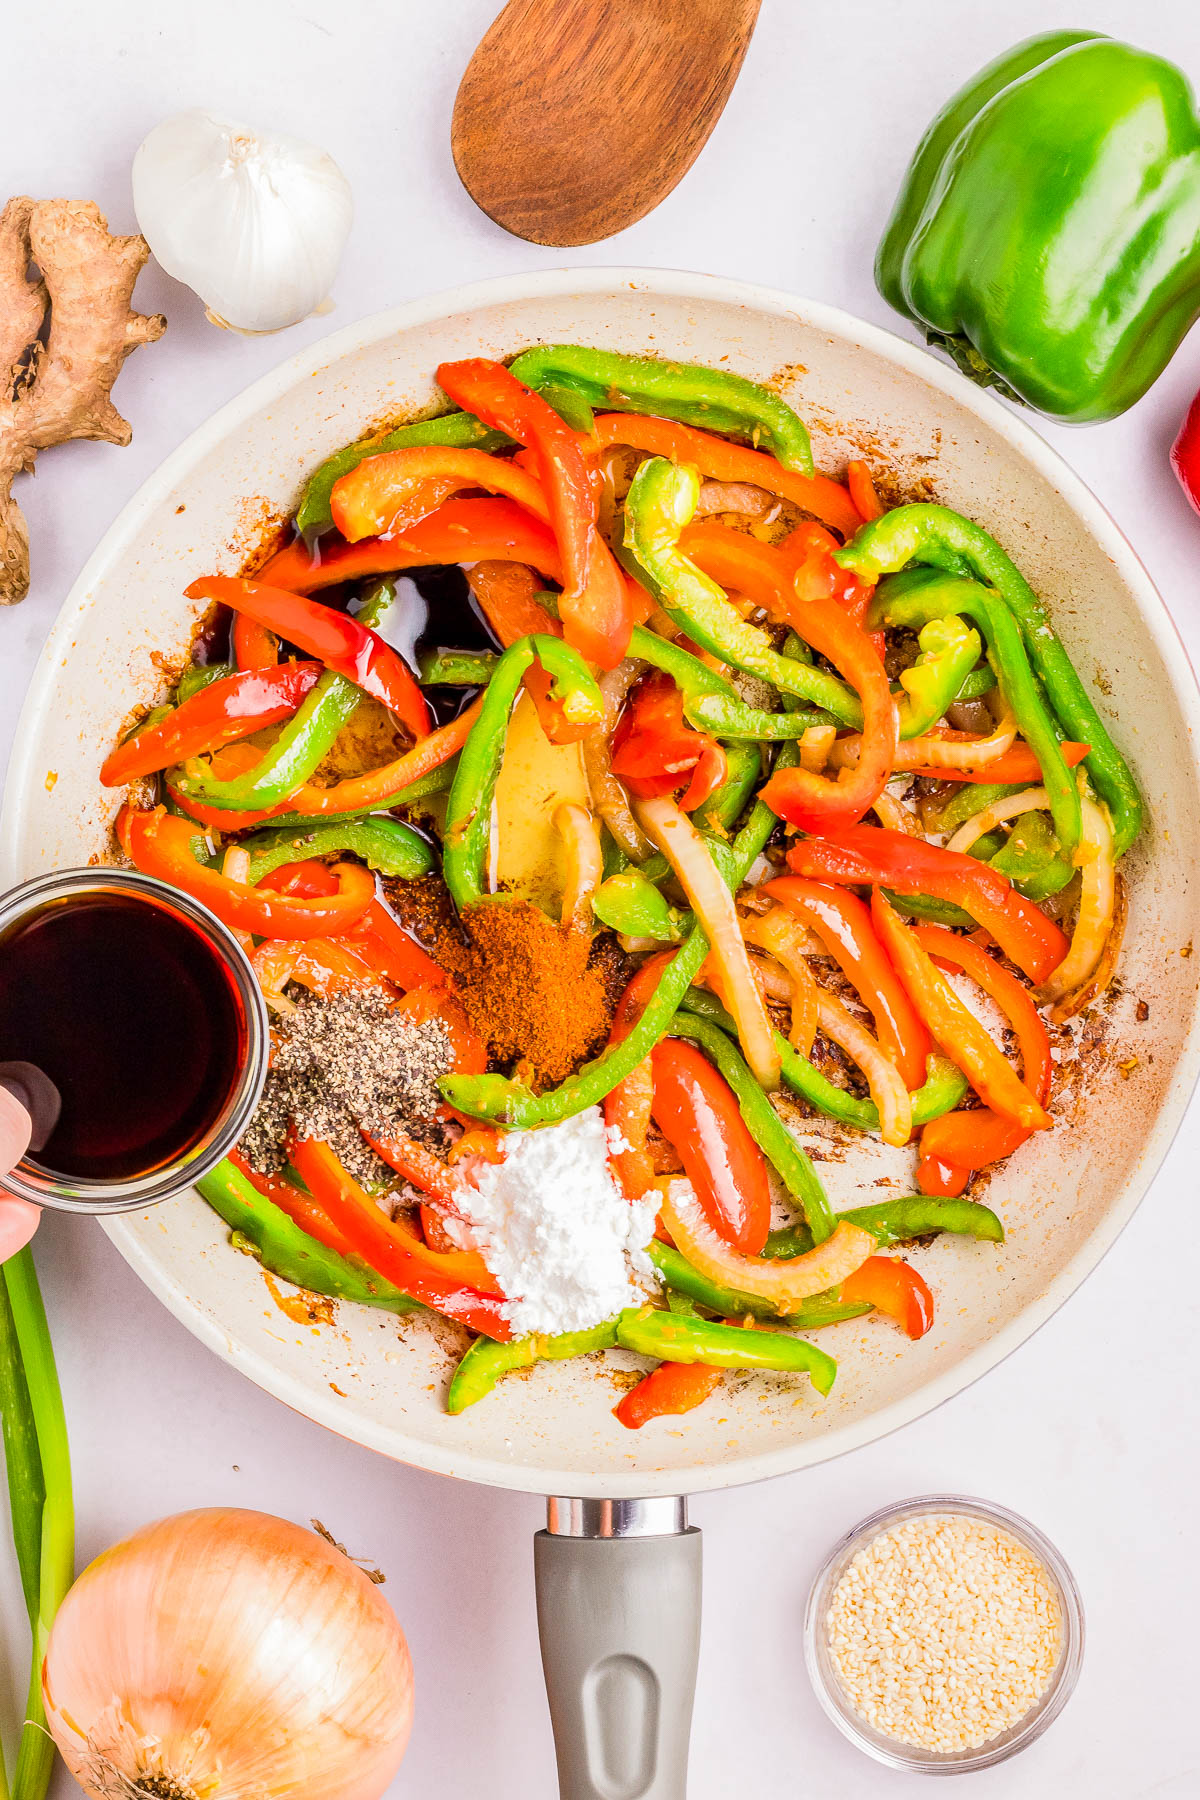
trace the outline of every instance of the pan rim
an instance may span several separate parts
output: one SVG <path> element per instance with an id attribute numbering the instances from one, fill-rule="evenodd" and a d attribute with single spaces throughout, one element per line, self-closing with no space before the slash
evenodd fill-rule
<path id="1" fill-rule="evenodd" d="M 873 352 L 907 377 L 934 388 L 981 420 L 1056 489 L 1062 503 L 1112 560 L 1152 638 L 1190 736 L 1192 773 L 1200 790 L 1200 688 L 1174 621 L 1132 545 L 1086 483 L 1030 425 L 916 344 L 842 310 L 773 288 L 713 275 L 642 267 L 604 266 L 525 272 L 453 288 L 369 316 L 292 355 L 215 412 L 151 473 L 101 539 L 66 598 L 37 663 L 23 706 L 0 812 L 0 880 L 15 881 L 26 797 L 31 791 L 32 723 L 53 699 L 55 683 L 75 622 L 90 602 L 91 592 L 169 493 L 203 456 L 294 385 L 388 336 L 478 307 L 578 294 L 618 293 L 632 288 L 669 298 L 739 305 L 757 312 L 790 318 Z M 940 1375 L 921 1382 L 910 1393 L 818 1437 L 723 1463 L 590 1476 L 584 1484 L 577 1470 L 533 1469 L 438 1445 L 358 1415 L 349 1421 L 336 1399 L 237 1341 L 143 1251 L 129 1220 L 104 1221 L 108 1238 L 148 1287 L 199 1340 L 285 1404 L 351 1441 L 435 1473 L 536 1494 L 586 1494 L 607 1498 L 702 1492 L 737 1486 L 824 1462 L 889 1434 L 940 1406 L 1001 1362 L 1045 1324 L 1106 1255 L 1143 1200 L 1179 1129 L 1200 1072 L 1200 1008 L 1197 1004 L 1152 1130 L 1117 1198 L 1070 1261 L 1014 1319 Z"/>

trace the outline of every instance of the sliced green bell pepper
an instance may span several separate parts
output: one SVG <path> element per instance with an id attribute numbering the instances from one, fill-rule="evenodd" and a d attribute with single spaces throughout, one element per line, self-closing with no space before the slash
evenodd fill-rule
<path id="1" fill-rule="evenodd" d="M 1008 877 L 1025 897 L 1038 903 L 1061 891 L 1074 876 L 1074 868 L 1060 853 L 1056 840 L 1043 813 L 1034 811 L 1018 817 L 1003 847 L 989 857 L 990 865 Z"/>
<path id="2" fill-rule="evenodd" d="M 440 685 L 478 687 L 486 686 L 494 673 L 499 660 L 496 652 L 440 649 L 423 653 L 419 660 L 418 671 L 422 686 Z"/>
<path id="3" fill-rule="evenodd" d="M 907 626 L 912 629 L 930 620 L 965 613 L 979 621 L 988 642 L 988 656 L 1003 695 L 1021 731 L 1037 757 L 1050 800 L 1056 831 L 1065 854 L 1074 855 L 1082 825 L 1077 783 L 1062 754 L 1059 733 L 1036 683 L 1019 626 L 995 593 L 980 582 L 927 569 L 912 569 L 880 582 L 868 616 L 872 623 Z"/>
<path id="4" fill-rule="evenodd" d="M 638 869 L 630 867 L 603 880 L 593 897 L 592 910 L 599 922 L 626 937 L 649 937 L 665 943 L 677 942 L 681 935 L 677 917 L 655 884 Z"/>
<path id="5" fill-rule="evenodd" d="M 751 1330 L 712 1321 L 682 1317 L 668 1310 L 647 1307 L 623 1311 L 617 1322 L 617 1342 L 620 1347 L 658 1360 L 692 1364 L 701 1362 L 727 1368 L 780 1370 L 808 1374 L 820 1394 L 829 1394 L 837 1374 L 836 1360 L 804 1337 L 792 1337 L 781 1331 Z"/>
<path id="6" fill-rule="evenodd" d="M 512 442 L 504 433 L 488 429 L 470 413 L 455 412 L 401 426 L 383 435 L 364 439 L 345 447 L 322 463 L 306 483 L 295 517 L 296 529 L 309 536 L 325 531 L 332 526 L 330 496 L 337 481 L 369 457 L 403 448 L 433 446 L 468 447 L 491 453 L 508 447 Z"/>
<path id="7" fill-rule="evenodd" d="M 679 549 L 678 538 L 694 514 L 699 494 L 699 477 L 694 469 L 657 456 L 642 463 L 633 479 L 625 504 L 625 547 L 637 574 L 666 613 L 691 639 L 727 663 L 764 680 L 777 689 L 825 710 L 841 723 L 861 730 L 862 710 L 858 695 L 844 682 L 828 672 L 777 651 L 764 631 L 742 619 L 719 585 L 706 575 Z"/>
<path id="8" fill-rule="evenodd" d="M 691 364 L 627 355 L 580 346 L 537 346 L 516 357 L 510 372 L 527 385 L 545 393 L 546 388 L 569 389 L 595 409 L 644 413 L 731 436 L 741 436 L 771 452 L 785 468 L 809 475 L 814 471 L 809 433 L 796 413 L 768 389 L 734 373 Z"/>
<path id="9" fill-rule="evenodd" d="M 198 665 L 193 663 L 183 670 L 176 685 L 173 696 L 173 703 L 179 705 L 196 693 L 220 679 L 227 677 L 235 672 L 234 665 L 229 663 L 217 663 Z"/>
<path id="10" fill-rule="evenodd" d="M 969 1236 L 979 1241 L 1004 1242 L 1005 1232 L 1000 1218 L 986 1206 L 969 1200 L 916 1196 L 889 1200 L 839 1213 L 837 1218 L 874 1234 L 881 1248 L 941 1232 Z M 769 1233 L 763 1255 L 785 1260 L 805 1253 L 813 1247 L 812 1235 L 804 1223 L 796 1223 Z"/>
<path id="11" fill-rule="evenodd" d="M 251 855 L 247 880 L 252 885 L 280 866 L 343 852 L 351 852 L 380 874 L 411 880 L 430 872 L 436 859 L 428 842 L 404 823 L 383 815 L 359 819 L 337 817 L 328 821 L 312 820 L 301 834 L 289 828 L 265 830 L 241 841 L 239 846 Z"/>
<path id="12" fill-rule="evenodd" d="M 647 1246 L 647 1253 L 661 1279 L 670 1290 L 684 1294 L 692 1301 L 726 1318 L 756 1317 L 770 1319 L 790 1329 L 816 1329 L 866 1314 L 874 1309 L 869 1302 L 842 1303 L 837 1299 L 837 1289 L 810 1297 L 801 1311 L 781 1317 L 770 1300 L 719 1285 L 700 1272 L 675 1248 L 656 1238 Z"/>
<path id="13" fill-rule="evenodd" d="M 481 1336 L 474 1341 L 456 1367 L 446 1398 L 446 1410 L 457 1415 L 489 1394 L 504 1374 L 532 1366 L 539 1361 L 568 1359 L 615 1346 L 617 1342 L 617 1320 L 611 1320 L 583 1330 L 557 1335 L 537 1334 L 503 1343 Z"/>
<path id="14" fill-rule="evenodd" d="M 918 639 L 919 653 L 914 663 L 900 674 L 899 683 L 904 692 L 898 705 L 899 737 L 906 740 L 922 735 L 941 719 L 959 694 L 982 651 L 982 644 L 978 633 L 954 614 L 932 619 L 921 628 Z"/>
<path id="15" fill-rule="evenodd" d="M 348 1258 L 318 1243 L 257 1189 L 227 1159 L 196 1181 L 195 1187 L 232 1230 L 244 1238 L 267 1271 L 308 1291 L 401 1314 L 423 1309 L 419 1303 L 357 1259 Z"/>
<path id="16" fill-rule="evenodd" d="M 460 911 L 485 899 L 484 873 L 491 828 L 492 804 L 505 746 L 509 716 L 526 671 L 536 659 L 551 677 L 551 693 L 573 722 L 602 721 L 605 712 L 602 695 L 582 656 L 562 639 L 540 634 L 520 639 L 504 652 L 488 685 L 481 710 L 462 749 L 448 802 L 443 837 L 443 875 L 451 895 Z"/>
<path id="17" fill-rule="evenodd" d="M 1066 736 L 1092 746 L 1084 763 L 1099 795 L 1107 803 L 1113 823 L 1115 855 L 1123 854 L 1141 831 L 1143 803 L 1131 771 L 1114 744 L 1035 593 L 995 539 L 981 527 L 945 507 L 919 504 L 895 509 L 865 526 L 837 556 L 840 563 L 871 581 L 916 561 L 944 568 L 966 563 L 978 582 L 994 589 L 1019 627 L 1032 666 Z M 1073 857 L 1079 832 L 1067 830 L 1059 770 L 1050 768 L 1047 751 L 1032 736 L 1018 713 L 1018 723 L 1037 756 L 1053 806 L 1056 831 L 1064 854 Z M 1003 690 L 1007 655 L 1001 641 L 989 636 L 989 656 Z M 1066 772 L 1067 783 L 1074 789 L 1074 779 Z"/>
<path id="18" fill-rule="evenodd" d="M 1059 419 L 1077 423 L 1114 417 L 1134 403 L 1161 373 L 1200 311 L 1200 126 L 1190 85 L 1179 69 L 1159 57 L 1090 32 L 1054 31 L 1016 46 L 972 78 L 932 123 L 911 164 L 877 254 L 876 282 L 889 303 L 923 329 L 929 341 L 947 350 L 971 379 L 1002 390 Z"/>
<path id="19" fill-rule="evenodd" d="M 831 1082 L 778 1031 L 773 1038 L 781 1060 L 781 1070 L 785 1083 L 814 1109 L 846 1125 L 865 1131 L 879 1131 L 879 1117 L 875 1103 L 863 1100 Z M 926 1083 L 911 1095 L 913 1123 L 917 1127 L 955 1108 L 965 1097 L 969 1083 L 959 1069 L 948 1059 L 935 1054 L 928 1057 Z M 702 989 L 691 988 L 681 1004 L 683 1009 L 727 1034 L 736 1032 L 733 1019 L 713 996 Z"/>

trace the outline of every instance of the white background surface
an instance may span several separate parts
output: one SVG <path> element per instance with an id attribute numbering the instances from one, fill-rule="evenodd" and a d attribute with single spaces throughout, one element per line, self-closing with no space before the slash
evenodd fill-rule
<path id="1" fill-rule="evenodd" d="M 1195 1108 L 1149 1198 L 1107 1262 L 1039 1336 L 980 1384 L 901 1434 L 824 1468 L 695 1502 L 706 1545 L 705 1619 L 690 1795 L 711 1800 L 754 1789 L 823 1800 L 906 1800 L 927 1788 L 866 1761 L 820 1715 L 802 1668 L 801 1619 L 810 1575 L 831 1541 L 865 1512 L 901 1496 L 944 1488 L 987 1496 L 1025 1512 L 1056 1540 L 1076 1571 L 1088 1612 L 1089 1644 L 1077 1696 L 1044 1740 L 1016 1761 L 959 1783 L 972 1800 L 1043 1800 L 1075 1789 L 1095 1800 L 1184 1800 L 1200 1793 L 1195 1707 L 1197 1277 L 1194 1245 L 1200 1114 Z M 53 451 L 20 490 L 33 542 L 34 588 L 24 605 L 0 615 L 0 757 L 7 756 L 26 679 L 58 606 L 97 539 L 145 476 L 210 412 L 291 351 L 360 316 L 455 283 L 567 260 L 509 237 L 477 211 L 454 176 L 447 132 L 456 81 L 498 0 L 204 1 L 53 3 L 6 8 L 0 192 L 96 198 L 117 230 L 133 229 L 127 173 L 136 143 L 161 117 L 195 104 L 313 138 L 337 156 L 355 189 L 358 217 L 334 296 L 337 311 L 272 339 L 240 339 L 208 327 L 192 297 L 151 265 L 137 289 L 140 309 L 168 313 L 166 341 L 133 356 L 115 396 L 135 428 L 130 449 L 82 444 Z M 326 1522 L 341 1542 L 381 1563 L 416 1659 L 417 1709 L 413 1743 L 392 1795 L 548 1800 L 556 1791 L 534 1623 L 530 1536 L 542 1522 L 540 1502 L 400 1469 L 293 1416 L 210 1356 L 140 1286 L 96 1228 L 49 1221 L 37 1241 L 73 1434 L 81 1563 L 149 1518 L 197 1505 L 240 1504 Z M 1033 30 L 1086 23 L 1173 57 L 1200 84 L 1200 15 L 1192 0 L 1094 0 L 1084 9 L 1036 0 L 839 0 L 833 7 L 768 0 L 732 102 L 692 172 L 649 220 L 571 260 L 696 268 L 777 285 L 894 325 L 870 278 L 873 249 L 907 156 L 935 107 L 986 59 Z M 1147 563 L 1195 656 L 1200 650 L 1200 529 L 1168 474 L 1167 447 L 1200 376 L 1200 331 L 1143 403 L 1115 424 L 1072 431 L 1040 426 L 1102 497 Z M 20 1592 L 0 1549 L 0 1703 L 11 1721 L 25 1676 Z"/>

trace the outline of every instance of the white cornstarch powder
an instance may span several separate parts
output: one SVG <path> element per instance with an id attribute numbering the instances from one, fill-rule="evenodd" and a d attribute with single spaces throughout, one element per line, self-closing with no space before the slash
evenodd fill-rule
<path id="1" fill-rule="evenodd" d="M 1030 1550 L 1006 1532 L 982 1520 L 959 1514 L 918 1515 L 879 1534 L 854 1556 L 838 1581 L 825 1622 L 835 1671 L 851 1704 L 873 1728 L 907 1744 L 946 1754 L 979 1747 L 1018 1723 L 1047 1689 L 1061 1649 L 1062 1625 L 1058 1595 L 1046 1570 Z"/>
<path id="2" fill-rule="evenodd" d="M 625 1307 L 640 1304 L 657 1281 L 644 1249 L 653 1234 L 658 1204 L 657 1193 L 631 1204 L 613 1178 L 608 1164 L 609 1142 L 601 1110 L 595 1106 L 553 1127 L 508 1133 L 503 1136 L 504 1160 L 498 1164 L 476 1163 L 455 1200 L 471 1227 L 474 1240 L 508 1300 L 504 1310 L 515 1334 L 568 1332 L 599 1324 Z"/>

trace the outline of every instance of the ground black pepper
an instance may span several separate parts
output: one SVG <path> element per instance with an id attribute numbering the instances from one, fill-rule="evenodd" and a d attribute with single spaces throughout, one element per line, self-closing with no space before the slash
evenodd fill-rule
<path id="1" fill-rule="evenodd" d="M 445 1134 L 436 1114 L 441 1103 L 436 1079 L 452 1067 L 453 1051 L 447 1026 L 436 1015 L 419 1024 L 392 1006 L 383 990 L 365 987 L 324 998 L 303 992 L 292 1010 L 276 1019 L 276 1048 L 262 1099 L 240 1147 L 251 1167 L 264 1174 L 277 1173 L 285 1161 L 284 1140 L 293 1120 L 299 1136 L 317 1138 L 330 1145 L 351 1175 L 363 1185 L 375 1188 L 390 1186 L 397 1178 L 364 1141 L 359 1124 L 379 1138 L 402 1132 L 440 1149 Z"/>

